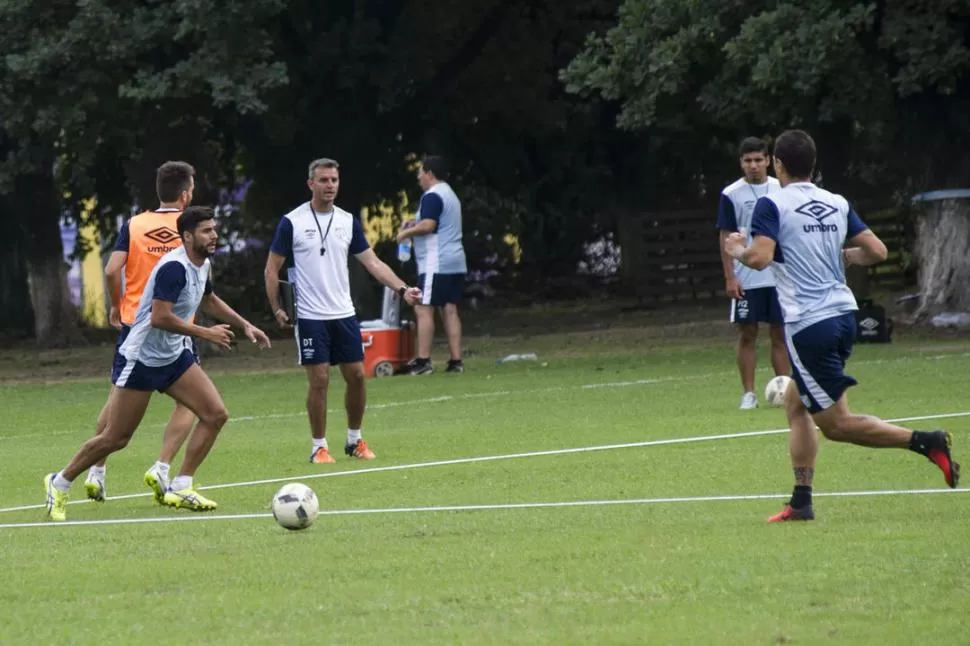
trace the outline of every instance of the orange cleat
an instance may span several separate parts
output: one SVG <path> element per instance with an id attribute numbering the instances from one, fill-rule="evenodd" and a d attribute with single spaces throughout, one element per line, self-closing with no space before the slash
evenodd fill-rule
<path id="1" fill-rule="evenodd" d="M 814 520 L 814 515 L 811 504 L 797 510 L 787 503 L 782 511 L 771 516 L 767 520 L 768 523 L 774 523 L 792 521 L 803 521 Z"/>
<path id="2" fill-rule="evenodd" d="M 309 462 L 315 464 L 326 464 L 335 463 L 335 459 L 330 455 L 328 449 L 323 447 L 319 447 L 311 454 Z"/>
<path id="3" fill-rule="evenodd" d="M 952 459 L 951 454 L 952 437 L 950 433 L 943 431 L 935 431 L 930 434 L 935 445 L 927 452 L 927 458 L 939 467 L 943 473 L 946 483 L 950 488 L 954 488 L 958 485 L 960 473 L 960 464 Z"/>
<path id="4" fill-rule="evenodd" d="M 376 458 L 376 456 L 369 448 L 365 441 L 361 439 L 352 445 L 350 444 L 345 445 L 345 452 L 348 456 L 365 460 L 372 460 Z"/>

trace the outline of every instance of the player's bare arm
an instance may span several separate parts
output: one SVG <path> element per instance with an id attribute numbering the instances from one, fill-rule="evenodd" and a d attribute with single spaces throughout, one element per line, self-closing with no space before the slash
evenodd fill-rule
<path id="1" fill-rule="evenodd" d="M 206 314 L 225 323 L 236 326 L 243 330 L 245 336 L 254 344 L 258 344 L 260 348 L 268 348 L 272 346 L 266 334 L 239 314 L 224 301 L 213 292 L 203 297 L 201 307 Z"/>
<path id="2" fill-rule="evenodd" d="M 885 261 L 889 252 L 879 237 L 870 230 L 866 230 L 848 240 L 849 246 L 843 250 L 843 259 L 847 265 L 869 266 Z"/>
<path id="3" fill-rule="evenodd" d="M 212 342 L 222 349 L 229 349 L 234 335 L 229 325 L 221 324 L 210 327 L 205 327 L 186 322 L 173 312 L 173 303 L 165 300 L 153 299 L 152 304 L 151 325 L 155 328 L 174 333 L 191 336 Z"/>
<path id="4" fill-rule="evenodd" d="M 750 247 L 745 246 L 745 237 L 740 233 L 732 233 L 724 239 L 723 249 L 726 253 L 748 267 L 759 270 L 766 268 L 773 260 L 776 244 L 774 240 L 766 236 L 755 235 Z"/>
<path id="5" fill-rule="evenodd" d="M 115 250 L 110 256 L 109 260 L 105 268 L 105 276 L 110 302 L 109 322 L 115 329 L 120 329 L 121 325 L 120 314 L 122 283 L 122 275 L 128 256 L 128 252 Z"/>
<path id="6" fill-rule="evenodd" d="M 401 242 L 405 239 L 432 234 L 437 231 L 437 221 L 431 218 L 420 221 L 414 225 L 400 230 L 397 236 L 397 242 Z"/>
<path id="7" fill-rule="evenodd" d="M 403 298 L 409 305 L 413 305 L 420 300 L 422 294 L 420 289 L 415 287 L 408 287 L 404 281 L 398 277 L 394 271 L 385 263 L 379 259 L 371 248 L 355 255 L 357 259 L 373 277 L 384 285 L 399 293 L 404 288 Z"/>
<path id="8" fill-rule="evenodd" d="M 719 234 L 720 244 L 720 252 L 725 280 L 725 291 L 730 298 L 739 299 L 743 298 L 744 293 L 735 275 L 734 270 L 733 258 L 725 251 L 724 247 L 725 241 L 732 232 L 727 230 L 720 230 Z"/>
<path id="9" fill-rule="evenodd" d="M 291 327 L 292 323 L 281 303 L 280 297 L 279 274 L 285 262 L 285 257 L 271 251 L 268 255 L 264 273 L 265 290 L 271 308 L 278 325 L 283 328 Z"/>

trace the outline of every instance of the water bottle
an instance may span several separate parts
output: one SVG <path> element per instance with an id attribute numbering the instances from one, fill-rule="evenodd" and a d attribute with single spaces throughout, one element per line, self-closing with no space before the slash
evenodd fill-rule
<path id="1" fill-rule="evenodd" d="M 400 242 L 398 246 L 397 257 L 402 264 L 410 260 L 412 251 L 412 242 L 409 238 Z"/>

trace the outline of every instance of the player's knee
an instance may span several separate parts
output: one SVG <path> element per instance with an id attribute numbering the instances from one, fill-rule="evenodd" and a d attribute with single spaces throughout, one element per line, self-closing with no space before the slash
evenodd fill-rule
<path id="1" fill-rule="evenodd" d="M 362 364 L 357 364 L 345 370 L 344 375 L 346 381 L 348 385 L 358 386 L 364 383 L 365 379 L 364 369 Z"/>
<path id="2" fill-rule="evenodd" d="M 744 347 L 754 347 L 756 343 L 758 332 L 757 328 L 752 326 L 745 326 L 739 330 L 738 340 L 740 345 Z"/>
<path id="3" fill-rule="evenodd" d="M 219 406 L 214 406 L 203 415 L 202 420 L 208 425 L 216 428 L 220 428 L 225 425 L 229 418 L 229 414 L 228 411 L 224 405 L 217 405 Z"/>
<path id="4" fill-rule="evenodd" d="M 315 374 L 310 377 L 309 382 L 309 390 L 313 393 L 326 393 L 329 386 L 329 376 L 328 371 L 322 374 Z"/>
<path id="5" fill-rule="evenodd" d="M 123 450 L 128 444 L 131 438 L 131 435 L 124 435 L 120 436 L 107 434 L 103 436 L 102 435 L 106 450 L 107 449 L 111 452 L 115 452 Z"/>

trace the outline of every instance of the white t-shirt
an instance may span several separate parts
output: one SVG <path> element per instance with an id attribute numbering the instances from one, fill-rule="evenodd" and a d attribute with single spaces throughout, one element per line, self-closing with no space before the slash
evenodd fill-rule
<path id="1" fill-rule="evenodd" d="M 781 189 L 780 184 L 776 178 L 769 177 L 765 183 L 758 185 L 751 184 L 742 178 L 727 186 L 722 192 L 717 215 L 717 229 L 737 233 L 743 228 L 746 232 L 746 244 L 751 245 L 751 229 L 754 206 L 758 199 Z M 756 270 L 745 266 L 734 259 L 734 268 L 735 276 L 744 290 L 773 287 L 775 282 L 770 269 Z"/>
<path id="2" fill-rule="evenodd" d="M 278 226 L 271 247 L 272 252 L 285 257 L 288 279 L 294 286 L 297 319 L 334 320 L 355 316 L 355 310 L 350 292 L 348 262 L 350 254 L 357 255 L 370 248 L 360 224 L 351 214 L 335 206 L 330 213 L 315 212 L 307 201 L 283 217 Z"/>
<path id="3" fill-rule="evenodd" d="M 775 275 L 778 297 L 783 313 L 787 333 L 793 334 L 819 321 L 854 311 L 858 308 L 853 293 L 846 283 L 842 252 L 845 241 L 858 235 L 868 228 L 843 196 L 826 191 L 807 181 L 787 185 L 784 189 L 758 200 L 755 207 L 751 233 L 755 236 L 766 236 L 776 241 L 775 256 L 769 267 Z"/>
<path id="4" fill-rule="evenodd" d="M 155 328 L 151 326 L 152 300 L 161 300 L 172 302 L 172 313 L 187 323 L 193 319 L 204 296 L 212 292 L 210 277 L 210 262 L 207 258 L 200 267 L 189 260 L 184 246 L 163 255 L 153 270 L 146 284 L 129 334 L 119 349 L 119 353 L 130 361 L 138 361 L 149 367 L 160 367 L 168 365 L 177 360 L 184 349 L 192 347 L 191 339 L 184 335 Z"/>

